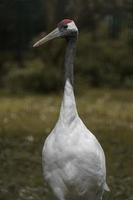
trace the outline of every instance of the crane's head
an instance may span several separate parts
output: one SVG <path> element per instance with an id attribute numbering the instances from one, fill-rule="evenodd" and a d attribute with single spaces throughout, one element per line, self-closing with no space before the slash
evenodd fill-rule
<path id="1" fill-rule="evenodd" d="M 75 24 L 73 20 L 67 19 L 62 20 L 59 24 L 58 22 L 58 24 L 56 29 L 55 29 L 47 35 L 39 40 L 39 41 L 34 44 L 33 47 L 37 47 L 45 43 L 46 42 L 55 38 L 61 37 L 68 38 L 68 39 L 73 37 L 77 37 L 78 31 L 78 29 Z"/>

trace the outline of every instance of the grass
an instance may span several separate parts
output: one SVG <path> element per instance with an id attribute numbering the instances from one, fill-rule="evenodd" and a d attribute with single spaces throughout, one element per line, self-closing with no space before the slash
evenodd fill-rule
<path id="1" fill-rule="evenodd" d="M 56 121 L 58 116 L 61 99 L 60 95 L 38 96 L 33 95 L 29 96 L 28 95 L 22 96 L 4 96 L 2 95 L 0 99 L 0 161 L 1 165 L 0 170 L 0 200 L 40 200 L 45 199 L 47 200 L 51 199 L 48 191 L 42 177 L 41 160 L 41 151 L 45 138 L 53 127 Z M 133 169 L 132 171 L 133 161 L 132 149 L 133 143 L 133 94 L 131 90 L 113 90 L 101 89 L 97 90 L 88 89 L 87 94 L 77 95 L 77 104 L 78 110 L 82 119 L 89 128 L 96 136 L 102 145 L 106 154 L 107 162 L 107 167 L 108 183 L 112 192 L 105 194 L 104 199 L 111 200 L 133 200 Z"/>

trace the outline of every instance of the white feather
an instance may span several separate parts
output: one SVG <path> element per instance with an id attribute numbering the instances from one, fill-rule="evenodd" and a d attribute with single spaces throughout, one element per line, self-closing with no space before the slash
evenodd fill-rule
<path id="1" fill-rule="evenodd" d="M 72 200 L 98 200 L 102 199 L 102 195 L 104 191 L 106 183 L 106 178 L 105 157 L 102 148 L 99 143 L 95 137 L 86 127 L 82 121 L 79 117 L 76 110 L 73 91 L 71 84 L 67 80 L 65 87 L 64 97 L 63 99 L 61 111 L 59 119 L 55 127 L 46 140 L 43 150 L 43 163 L 44 175 L 45 179 L 49 184 L 52 189 L 55 196 L 60 200 Z M 69 113 L 77 113 L 73 115 L 73 116 Z"/>
<path id="2" fill-rule="evenodd" d="M 78 31 L 78 30 L 73 20 L 72 22 L 68 23 L 68 30 L 73 30 Z"/>

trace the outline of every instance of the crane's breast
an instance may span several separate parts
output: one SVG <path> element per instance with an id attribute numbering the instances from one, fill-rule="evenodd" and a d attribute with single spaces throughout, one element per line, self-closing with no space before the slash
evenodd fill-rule
<path id="1" fill-rule="evenodd" d="M 52 189 L 53 190 L 61 188 L 64 194 L 69 194 L 69 191 L 74 190 L 74 195 L 76 194 L 80 196 L 89 195 L 87 191 L 91 191 L 95 195 L 103 191 L 103 187 L 105 180 L 105 171 L 103 163 L 105 162 L 103 152 L 96 139 L 90 134 L 88 137 L 88 133 L 85 129 L 81 128 L 77 131 L 74 128 L 70 129 L 66 129 L 62 129 L 62 134 L 56 134 L 56 132 L 52 133 L 47 139 L 44 146 L 43 153 L 43 165 L 44 175 L 46 180 L 49 184 Z M 71 133 L 72 129 L 74 131 Z"/>

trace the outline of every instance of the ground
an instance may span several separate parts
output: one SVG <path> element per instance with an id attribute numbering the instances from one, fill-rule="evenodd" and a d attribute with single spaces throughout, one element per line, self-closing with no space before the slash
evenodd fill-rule
<path id="1" fill-rule="evenodd" d="M 62 95 L 29 95 L 17 96 L 1 95 L 0 102 L 0 180 L 0 200 L 50 200 L 50 196 L 42 177 L 41 154 L 44 140 L 54 125 L 57 119 Z M 132 147 L 133 145 L 133 92 L 130 90 L 126 90 L 88 89 L 87 94 L 76 95 L 77 105 L 80 116 L 86 125 L 96 136 L 100 142 L 105 152 L 107 160 L 107 182 L 112 192 L 105 194 L 104 199 L 113 200 L 133 200 L 133 169 L 132 171 L 133 161 Z"/>

